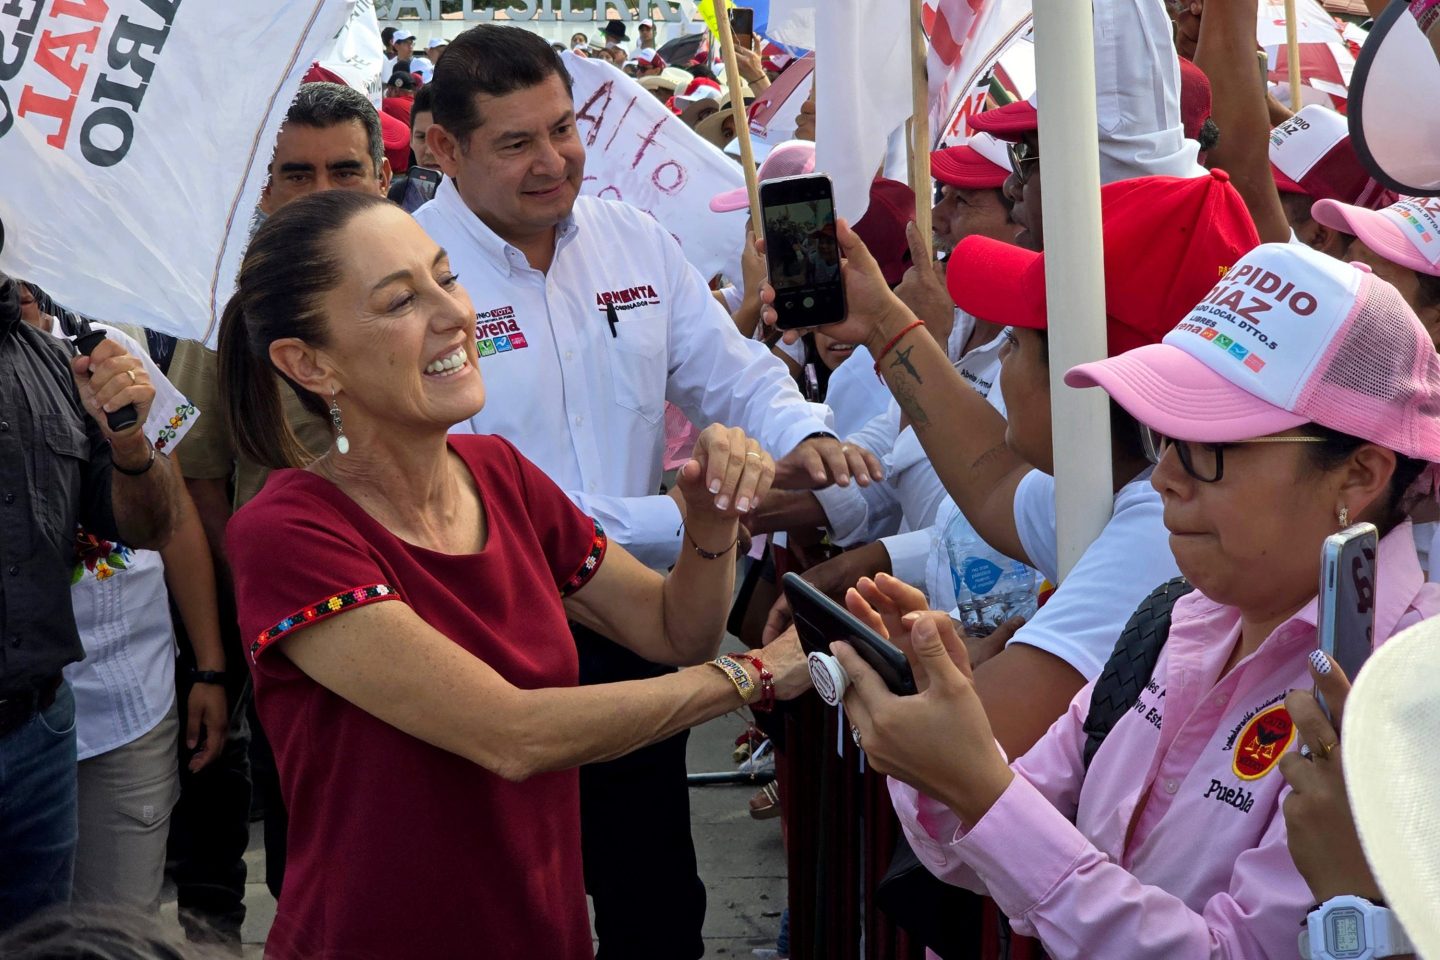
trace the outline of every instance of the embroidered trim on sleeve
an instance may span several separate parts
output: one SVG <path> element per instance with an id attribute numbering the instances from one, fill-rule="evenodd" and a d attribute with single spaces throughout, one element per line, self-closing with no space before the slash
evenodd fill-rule
<path id="1" fill-rule="evenodd" d="M 358 588 L 331 596 L 288 617 L 261 633 L 249 648 L 252 662 L 268 647 L 294 629 L 320 621 L 346 609 L 388 599 L 399 598 L 396 589 L 383 583 Z"/>
<path id="2" fill-rule="evenodd" d="M 594 530 L 592 542 L 587 556 L 568 580 L 561 585 L 561 597 L 567 597 L 585 585 L 597 570 L 606 551 L 608 542 L 606 535 L 599 521 L 592 519 Z"/>

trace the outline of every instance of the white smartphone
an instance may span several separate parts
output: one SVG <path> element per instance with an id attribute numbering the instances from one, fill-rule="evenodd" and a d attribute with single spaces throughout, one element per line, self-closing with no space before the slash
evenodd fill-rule
<path id="1" fill-rule="evenodd" d="M 1352 682 L 1373 649 L 1376 608 L 1375 602 L 1378 532 L 1374 524 L 1360 523 L 1327 538 L 1323 544 L 1317 625 L 1319 648 L 1333 659 Z M 1330 720 L 1330 710 L 1317 690 L 1316 698 Z"/>

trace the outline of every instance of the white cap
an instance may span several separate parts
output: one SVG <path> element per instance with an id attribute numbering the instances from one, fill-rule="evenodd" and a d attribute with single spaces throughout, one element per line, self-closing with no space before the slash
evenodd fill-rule
<path id="1" fill-rule="evenodd" d="M 427 45 L 427 49 L 433 50 L 438 47 L 446 46 L 448 45 L 448 41 L 442 38 L 432 38 Z"/>
<path id="2" fill-rule="evenodd" d="M 646 63 L 650 63 L 658 56 L 658 52 L 652 48 L 642 48 L 635 53 L 632 59 Z"/>
<path id="3" fill-rule="evenodd" d="M 654 28 L 655 22 L 651 18 L 641 19 L 639 26 L 644 27 L 649 27 Z"/>
<path id="4" fill-rule="evenodd" d="M 397 30 L 392 37 L 392 43 L 397 43 L 407 41 L 413 41 L 416 37 L 412 34 L 403 30 Z"/>

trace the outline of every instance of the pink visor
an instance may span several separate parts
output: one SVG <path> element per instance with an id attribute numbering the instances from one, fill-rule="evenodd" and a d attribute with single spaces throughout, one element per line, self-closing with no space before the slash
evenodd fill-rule
<path id="1" fill-rule="evenodd" d="M 815 144 L 811 141 L 791 140 L 780 143 L 769 149 L 757 171 L 757 182 L 812 173 L 815 165 Z M 749 208 L 748 192 L 744 186 L 714 195 L 708 203 L 712 212 L 723 213 Z M 752 141 L 752 147 L 759 145 Z"/>
<path id="2" fill-rule="evenodd" d="M 1140 423 L 1172 439 L 1204 443 L 1222 443 L 1250 439 L 1294 428 L 1309 422 L 1308 418 L 1277 407 L 1244 390 L 1185 351 L 1166 343 L 1146 345 L 1102 361 L 1079 365 L 1066 372 L 1065 384 L 1078 388 L 1099 386 Z"/>
<path id="3" fill-rule="evenodd" d="M 1403 201 L 1381 210 L 1374 210 L 1322 198 L 1312 206 L 1312 217 L 1324 226 L 1356 235 L 1367 247 L 1386 260 L 1423 274 L 1440 275 L 1440 241 L 1429 224 L 1435 222 L 1436 213 L 1425 210 L 1427 204 L 1423 201 Z M 1434 255 L 1434 259 L 1429 258 L 1421 247 L 1427 247 Z M 1412 211 L 1417 211 L 1430 222 L 1417 218 Z"/>

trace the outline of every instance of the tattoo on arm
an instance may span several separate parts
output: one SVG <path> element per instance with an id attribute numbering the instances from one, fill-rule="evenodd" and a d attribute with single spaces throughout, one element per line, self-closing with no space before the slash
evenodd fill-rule
<path id="1" fill-rule="evenodd" d="M 892 368 L 898 368 L 903 367 L 916 382 L 923 384 L 923 380 L 910 359 L 910 355 L 913 350 L 913 346 L 904 349 L 895 351 L 895 359 L 892 364 Z"/>
<path id="2" fill-rule="evenodd" d="M 979 470 L 988 466 L 1002 455 L 1009 447 L 1003 442 L 982 453 L 972 464 L 972 470 Z"/>

